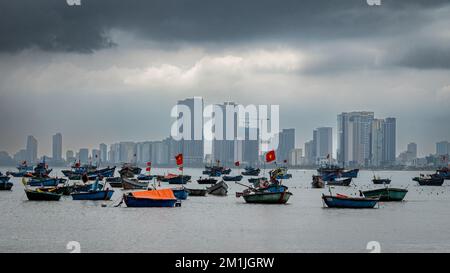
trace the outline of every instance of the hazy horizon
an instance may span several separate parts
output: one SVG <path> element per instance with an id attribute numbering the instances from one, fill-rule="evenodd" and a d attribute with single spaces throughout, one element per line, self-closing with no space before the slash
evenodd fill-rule
<path id="1" fill-rule="evenodd" d="M 303 148 L 304 143 L 312 138 L 312 130 L 318 127 L 333 127 L 334 151 L 336 147 L 336 121 L 338 113 L 354 111 L 373 111 L 376 118 L 397 117 L 397 154 L 404 150 L 409 142 L 417 143 L 420 157 L 435 152 L 435 143 L 450 138 L 450 2 L 442 0 L 382 1 L 381 7 L 368 6 L 364 0 L 337 1 L 276 1 L 262 0 L 232 1 L 154 1 L 84 0 L 81 7 L 69 7 L 65 1 L 44 0 L 40 1 L 0 1 L 0 99 L 0 150 L 12 154 L 25 147 L 27 134 L 35 136 L 39 143 L 39 155 L 51 155 L 51 136 L 58 132 L 63 134 L 63 151 L 97 147 L 101 143 L 109 144 L 122 141 L 161 140 L 169 135 L 172 122 L 170 111 L 176 101 L 195 96 L 202 96 L 207 104 L 231 101 L 242 104 L 280 104 L 280 128 L 295 128 L 297 146 Z"/>

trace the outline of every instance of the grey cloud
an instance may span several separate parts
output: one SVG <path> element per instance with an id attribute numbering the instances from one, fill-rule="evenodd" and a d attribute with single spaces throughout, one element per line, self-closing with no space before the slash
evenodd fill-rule
<path id="1" fill-rule="evenodd" d="M 69 7 L 64 0 L 18 1 L 9 1 L 5 0 L 0 2 L 0 10 L 4 13 L 0 17 L 0 51 L 15 51 L 31 47 L 36 47 L 51 51 L 63 51 L 90 52 L 115 45 L 109 35 L 109 30 L 118 29 L 132 33 L 140 38 L 168 43 L 184 41 L 190 43 L 233 43 L 256 40 L 276 40 L 282 38 L 284 42 L 297 41 L 322 40 L 380 35 L 391 35 L 399 32 L 410 31 L 416 26 L 425 22 L 421 11 L 449 4 L 446 0 L 406 1 L 382 0 L 382 7 L 369 7 L 364 0 L 334 1 L 305 1 L 291 0 L 277 1 L 271 0 L 221 1 L 199 0 L 161 0 L 157 1 L 119 0 L 82 0 L 82 7 Z"/>

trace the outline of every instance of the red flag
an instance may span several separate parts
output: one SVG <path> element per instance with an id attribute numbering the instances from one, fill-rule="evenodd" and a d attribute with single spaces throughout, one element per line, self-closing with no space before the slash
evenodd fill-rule
<path id="1" fill-rule="evenodd" d="M 148 167 L 146 169 L 147 172 L 150 172 L 152 170 L 150 169 L 152 168 Z"/>
<path id="2" fill-rule="evenodd" d="M 177 166 L 178 165 L 183 165 L 183 154 L 179 154 L 175 156 Z"/>
<path id="3" fill-rule="evenodd" d="M 269 162 L 267 163 L 274 161 L 276 159 L 275 152 L 276 151 L 272 150 L 266 153 L 266 162 Z"/>
<path id="4" fill-rule="evenodd" d="M 151 166 L 151 162 L 147 162 L 147 164 L 146 162 L 147 166 Z"/>
<path id="5" fill-rule="evenodd" d="M 240 162 L 238 161 L 237 161 L 234 163 L 236 167 L 239 167 L 240 166 Z"/>

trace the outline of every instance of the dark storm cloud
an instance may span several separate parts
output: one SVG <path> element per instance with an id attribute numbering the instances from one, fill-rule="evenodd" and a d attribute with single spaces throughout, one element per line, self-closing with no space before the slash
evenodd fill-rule
<path id="1" fill-rule="evenodd" d="M 423 15 L 423 10 L 438 7 L 449 3 L 444 0 L 401 1 L 383 0 L 381 7 L 369 7 L 364 0 L 331 1 L 267 0 L 236 0 L 222 1 L 200 0 L 161 0 L 157 1 L 119 0 L 82 0 L 82 7 L 72 7 L 67 5 L 65 0 L 18 0 L 14 1 L 2 0 L 0 4 L 0 51 L 16 51 L 31 47 L 36 47 L 50 51 L 65 51 L 86 52 L 114 46 L 114 41 L 108 36 L 111 29 L 118 29 L 132 33 L 140 38 L 165 43 L 185 41 L 191 43 L 235 43 L 253 41 L 283 39 L 283 42 L 298 41 L 308 43 L 309 41 L 382 35 L 393 35 L 410 31 L 427 20 Z"/>

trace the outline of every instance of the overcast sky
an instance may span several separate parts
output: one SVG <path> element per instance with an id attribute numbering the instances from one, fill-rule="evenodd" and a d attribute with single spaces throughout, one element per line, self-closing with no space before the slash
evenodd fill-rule
<path id="1" fill-rule="evenodd" d="M 27 134 L 33 134 L 39 141 L 39 154 L 51 154 L 51 135 L 62 132 L 64 149 L 92 148 L 103 142 L 158 140 L 170 135 L 170 110 L 178 99 L 203 95 L 206 104 L 230 101 L 245 104 L 280 104 L 281 127 L 292 127 L 297 129 L 297 147 L 312 138 L 312 130 L 317 127 L 332 126 L 335 134 L 337 114 L 342 111 L 365 110 L 374 111 L 378 118 L 397 117 L 397 152 L 406 149 L 406 143 L 417 142 L 420 155 L 434 153 L 436 141 L 450 140 L 450 3 L 446 0 L 413 0 L 405 1 L 383 0 L 380 7 L 368 6 L 365 0 L 327 1 L 293 1 L 241 0 L 214 1 L 163 0 L 159 1 L 83 0 L 80 7 L 69 7 L 64 0 L 0 0 L 0 149 L 13 153 L 24 146 Z"/>

